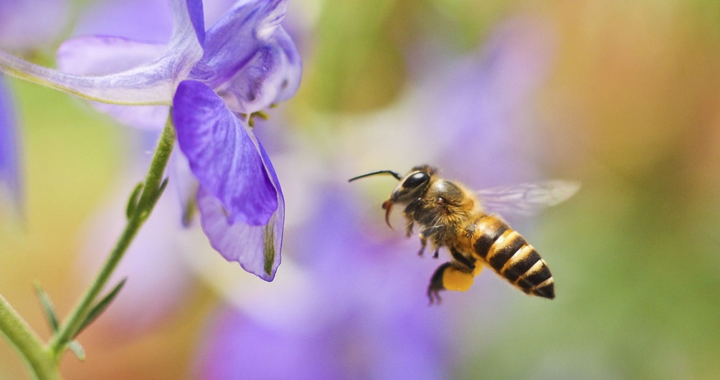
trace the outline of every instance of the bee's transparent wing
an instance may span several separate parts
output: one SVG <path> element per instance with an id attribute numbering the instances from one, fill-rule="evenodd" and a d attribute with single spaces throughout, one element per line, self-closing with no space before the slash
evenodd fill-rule
<path id="1" fill-rule="evenodd" d="M 532 215 L 547 207 L 553 206 L 566 200 L 576 193 L 580 187 L 580 183 L 576 181 L 562 180 L 551 180 L 546 181 L 527 183 L 490 188 L 481 190 L 477 193 L 486 211 L 499 213 L 503 215 Z"/>

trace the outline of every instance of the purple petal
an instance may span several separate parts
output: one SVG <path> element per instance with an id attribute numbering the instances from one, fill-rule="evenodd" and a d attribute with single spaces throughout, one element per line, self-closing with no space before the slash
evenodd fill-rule
<path id="1" fill-rule="evenodd" d="M 63 42 L 56 53 L 58 69 L 69 74 L 92 75 L 103 75 L 125 71 L 160 58 L 166 49 L 165 44 L 140 42 L 120 37 L 108 36 L 85 36 L 71 39 Z"/>
<path id="2" fill-rule="evenodd" d="M 11 202 L 15 204 L 16 209 L 20 209 L 22 187 L 19 170 L 19 140 L 12 99 L 5 85 L 3 76 L 0 73 L 0 201 L 5 190 L 7 190 Z"/>
<path id="3" fill-rule="evenodd" d="M 205 55 L 191 73 L 191 78 L 203 81 L 223 96 L 232 111 L 248 113 L 260 110 L 279 100 L 292 96 L 298 87 L 300 74 L 300 59 L 294 44 L 279 25 L 285 15 L 286 1 L 277 0 L 268 2 L 259 1 L 241 2 L 208 30 L 205 48 Z"/>
<path id="4" fill-rule="evenodd" d="M 208 70 L 199 72 L 197 78 L 208 81 L 211 86 L 223 82 L 236 71 L 238 67 L 255 54 L 256 49 L 263 41 L 272 35 L 284 16 L 286 8 L 286 0 L 276 0 L 270 1 L 257 0 L 253 1 L 240 1 L 207 31 L 207 40 L 205 46 L 205 53 L 200 63 L 201 67 L 196 70 Z"/>
<path id="5" fill-rule="evenodd" d="M 202 228 L 214 249 L 218 251 L 226 260 L 239 262 L 243 269 L 256 275 L 266 281 L 272 281 L 279 265 L 280 265 L 284 223 L 284 199 L 279 191 L 279 204 L 278 208 L 266 225 L 255 226 L 239 222 L 231 225 L 228 221 L 225 210 L 219 200 L 200 187 L 198 193 L 197 204 L 200 212 Z"/>
<path id="6" fill-rule="evenodd" d="M 161 56 L 166 46 L 161 44 L 139 42 L 117 37 L 101 36 L 78 37 L 65 41 L 57 50 L 57 62 L 59 70 L 72 74 L 85 75 L 105 75 L 133 68 L 147 62 L 151 62 Z M 148 129 L 162 129 L 167 118 L 168 106 L 126 106 L 95 102 L 90 103 L 100 111 L 110 115 L 123 124 Z"/>
<path id="7" fill-rule="evenodd" d="M 261 158 L 265 177 L 269 176 L 276 196 L 275 201 L 276 209 L 265 224 L 254 225 L 240 221 L 233 224 L 229 219 L 227 209 L 219 199 L 211 194 L 201 185 L 198 191 L 197 200 L 197 205 L 200 212 L 202 227 L 212 246 L 228 261 L 237 261 L 247 271 L 254 274 L 267 281 L 272 281 L 280 264 L 283 238 L 285 209 L 284 208 L 284 199 L 277 176 L 268 156 L 261 144 L 250 133 L 250 138 Z M 252 186 L 253 178 L 246 178 L 247 186 Z M 193 164 L 191 160 L 191 169 Z"/>
<path id="8" fill-rule="evenodd" d="M 26 51 L 37 47 L 38 45 L 48 43 L 56 39 L 68 20 L 69 8 L 66 0 L 1 0 L 0 5 L 0 47 L 16 51 Z"/>
<path id="9" fill-rule="evenodd" d="M 275 102 L 287 100 L 295 95 L 299 87 L 302 73 L 302 60 L 295 44 L 291 38 L 283 28 L 278 28 L 275 33 L 275 41 L 283 52 L 285 60 L 281 63 L 282 68 L 277 71 L 283 74 L 282 85 L 277 98 Z"/>
<path id="10" fill-rule="evenodd" d="M 170 104 L 177 84 L 186 78 L 192 67 L 203 54 L 202 45 L 204 40 L 202 7 L 201 0 L 171 0 L 175 24 L 173 37 L 164 55 L 152 62 L 129 70 L 109 75 L 93 76 L 74 75 L 32 64 L 4 52 L 0 50 L 0 69 L 7 73 L 36 83 L 68 92 L 87 99 L 117 104 L 140 105 L 149 105 Z"/>
<path id="11" fill-rule="evenodd" d="M 237 117 L 227 108 L 222 100 L 208 86 L 196 81 L 185 81 L 178 86 L 173 105 L 173 118 L 177 132 L 177 138 L 181 149 L 188 159 L 193 173 L 198 179 L 201 187 L 219 200 L 227 213 L 227 219 L 230 224 L 241 222 L 256 226 L 267 224 L 278 206 L 278 192 L 269 177 L 255 143 Z"/>
<path id="12" fill-rule="evenodd" d="M 226 81 L 215 88 L 224 98 L 229 108 L 236 112 L 251 113 L 265 109 L 274 103 L 290 98 L 295 94 L 300 83 L 301 71 L 301 60 L 293 42 L 282 28 L 278 28 L 265 44 L 259 47 L 255 54 Z"/>
<path id="13" fill-rule="evenodd" d="M 281 256 L 284 228 L 284 199 L 277 176 L 268 156 L 259 141 L 253 139 L 259 150 L 264 166 L 271 178 L 277 193 L 277 201 L 278 207 L 266 225 L 254 226 L 240 222 L 233 224 L 229 223 L 226 212 L 219 200 L 211 195 L 201 187 L 198 192 L 197 204 L 201 215 L 201 225 L 212 246 L 229 261 L 238 261 L 245 270 L 258 276 L 263 280 L 272 281 L 281 262 Z"/>

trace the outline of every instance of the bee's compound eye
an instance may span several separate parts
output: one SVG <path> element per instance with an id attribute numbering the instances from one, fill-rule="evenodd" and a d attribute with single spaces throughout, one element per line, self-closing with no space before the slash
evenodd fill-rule
<path id="1" fill-rule="evenodd" d="M 422 172 L 418 172 L 410 176 L 404 181 L 403 186 L 405 188 L 415 188 L 424 184 L 429 181 L 429 177 L 427 173 Z"/>

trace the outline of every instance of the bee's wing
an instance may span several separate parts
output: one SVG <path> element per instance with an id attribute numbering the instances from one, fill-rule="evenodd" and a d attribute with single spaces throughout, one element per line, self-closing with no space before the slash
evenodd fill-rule
<path id="1" fill-rule="evenodd" d="M 543 209 L 560 203 L 566 200 L 576 193 L 580 187 L 580 183 L 576 181 L 559 180 L 546 181 L 527 183 L 490 188 L 481 190 L 477 193 L 485 209 L 490 212 L 497 212 L 504 215 L 532 215 Z"/>

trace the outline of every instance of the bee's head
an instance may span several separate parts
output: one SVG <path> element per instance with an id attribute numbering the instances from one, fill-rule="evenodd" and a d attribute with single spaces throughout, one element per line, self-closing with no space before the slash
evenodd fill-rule
<path id="1" fill-rule="evenodd" d="M 430 183 L 431 177 L 436 173 L 436 169 L 426 165 L 415 167 L 406 175 L 402 178 L 398 173 L 387 170 L 370 173 L 349 179 L 351 181 L 373 175 L 382 174 L 390 174 L 401 182 L 394 190 L 389 199 L 382 203 L 383 210 L 386 210 L 386 222 L 390 227 L 389 218 L 393 205 L 397 203 L 402 204 L 407 204 L 421 196 L 427 189 Z"/>
<path id="2" fill-rule="evenodd" d="M 406 204 L 421 196 L 428 188 L 432 176 L 436 171 L 436 169 L 423 164 L 423 166 L 415 167 L 406 175 L 400 179 L 400 182 L 386 202 Z"/>

